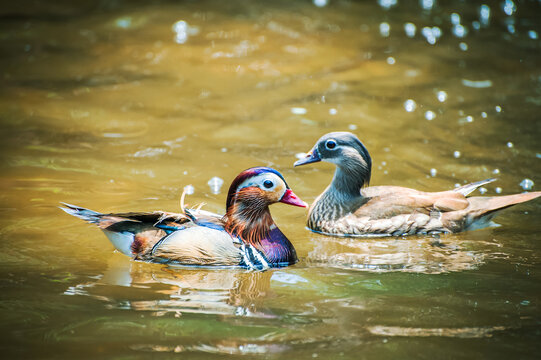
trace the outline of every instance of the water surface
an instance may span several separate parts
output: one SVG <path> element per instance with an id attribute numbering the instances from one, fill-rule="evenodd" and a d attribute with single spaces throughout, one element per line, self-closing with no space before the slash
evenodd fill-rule
<path id="1" fill-rule="evenodd" d="M 520 183 L 530 178 L 536 191 L 541 183 L 540 111 L 541 101 L 541 3 L 537 1 L 272 1 L 206 1 L 172 2 L 18 1 L 0 9 L 0 66 L 1 245 L 0 264 L 2 352 L 9 358 L 212 358 L 216 357 L 369 359 L 422 358 L 535 358 L 541 339 L 541 203 L 536 201 L 506 210 L 496 221 L 503 226 L 453 235 L 365 239 L 335 238 L 314 234 L 304 229 L 305 211 L 279 204 L 271 208 L 276 222 L 294 243 L 301 261 L 292 267 L 264 272 L 189 269 L 135 262 L 114 251 L 101 232 L 56 209 L 60 200 L 106 212 L 138 210 L 179 211 L 179 196 L 186 185 L 194 186 L 188 204 L 206 203 L 204 210 L 223 212 L 228 183 L 243 169 L 260 165 L 276 167 L 303 201 L 312 202 L 331 180 L 333 169 L 328 163 L 292 169 L 297 154 L 307 151 L 320 136 L 329 131 L 353 131 L 364 141 L 374 160 L 372 185 L 402 185 L 432 192 L 495 176 L 500 180 L 485 186 L 485 196 L 525 191 Z M 221 189 L 213 191 L 207 183 L 215 176 L 225 181 Z"/>

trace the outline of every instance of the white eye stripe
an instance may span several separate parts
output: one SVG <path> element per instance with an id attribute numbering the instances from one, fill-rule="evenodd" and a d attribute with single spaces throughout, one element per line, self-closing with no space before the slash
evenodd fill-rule
<path id="1" fill-rule="evenodd" d="M 276 175 L 272 173 L 264 173 L 253 177 L 249 178 L 244 181 L 237 187 L 237 191 L 238 191 L 244 188 L 251 187 L 257 187 L 265 191 L 275 191 L 279 190 L 283 193 L 285 193 L 286 187 L 284 183 L 281 178 Z M 265 184 L 266 180 L 272 182 L 272 187 L 266 187 Z"/>

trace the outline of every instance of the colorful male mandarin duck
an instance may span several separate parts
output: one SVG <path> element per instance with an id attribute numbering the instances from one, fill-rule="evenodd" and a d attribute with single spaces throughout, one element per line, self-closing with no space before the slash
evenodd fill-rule
<path id="1" fill-rule="evenodd" d="M 236 266 L 257 270 L 290 265 L 297 262 L 297 255 L 291 243 L 275 224 L 269 210 L 269 205 L 279 202 L 302 207 L 308 206 L 294 194 L 279 171 L 265 167 L 254 167 L 241 172 L 233 181 L 229 189 L 226 205 L 226 214 L 222 216 L 198 209 L 194 210 L 183 209 L 183 214 L 160 212 L 104 214 L 65 203 L 61 209 L 70 214 L 97 225 L 119 251 L 138 260 L 185 265 L 210 266 Z"/>
<path id="2" fill-rule="evenodd" d="M 294 162 L 296 166 L 322 161 L 332 162 L 337 167 L 332 182 L 310 207 L 307 225 L 313 231 L 331 235 L 348 236 L 394 236 L 435 233 L 451 233 L 480 228 L 490 225 L 492 217 L 500 210 L 541 196 L 541 192 L 535 192 L 493 197 L 466 197 L 478 187 L 496 180 L 489 179 L 461 186 L 449 191 L 437 192 L 425 192 L 397 186 L 386 186 L 364 187 L 370 181 L 372 161 L 368 151 L 361 141 L 353 134 L 348 132 L 332 132 L 321 137 L 306 157 Z"/>

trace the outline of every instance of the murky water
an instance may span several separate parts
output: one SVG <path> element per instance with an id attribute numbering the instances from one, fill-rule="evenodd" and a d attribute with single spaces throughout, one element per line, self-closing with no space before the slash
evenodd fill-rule
<path id="1" fill-rule="evenodd" d="M 280 169 L 295 192 L 310 203 L 331 180 L 333 168 L 328 163 L 292 169 L 296 154 L 306 151 L 327 131 L 352 130 L 366 143 L 374 161 L 372 184 L 406 185 L 424 190 L 444 189 L 497 175 L 499 181 L 486 186 L 486 195 L 522 192 L 520 182 L 529 178 L 539 190 L 540 178 L 541 34 L 541 3 L 537 1 L 327 1 L 205 1 L 152 3 L 120 1 L 15 2 L 0 8 L 0 100 L 2 173 L 0 266 L 2 353 L 9 358 L 171 358 L 180 356 L 206 359 L 230 354 L 247 357 L 306 358 L 535 358 L 541 341 L 541 204 L 538 200 L 506 211 L 497 219 L 502 227 L 435 237 L 356 239 L 324 237 L 305 230 L 303 209 L 273 205 L 273 217 L 295 245 L 301 261 L 292 267 L 260 273 L 240 271 L 178 269 L 132 261 L 114 251 L 103 234 L 55 208 L 60 200 L 103 211 L 158 210 L 178 211 L 179 195 L 187 184 L 194 188 L 189 204 L 205 202 L 207 211 L 223 212 L 227 185 L 240 170 L 260 164 Z M 225 181 L 222 190 L 216 183 L 213 176 Z"/>

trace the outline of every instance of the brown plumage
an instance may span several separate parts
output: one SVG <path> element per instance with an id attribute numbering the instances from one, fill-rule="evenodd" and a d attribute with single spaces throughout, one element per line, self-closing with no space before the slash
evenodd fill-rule
<path id="1" fill-rule="evenodd" d="M 504 196 L 488 197 L 467 197 L 478 187 L 496 180 L 489 179 L 466 185 L 448 191 L 438 192 L 425 192 L 397 186 L 385 186 L 363 187 L 369 183 L 371 172 L 371 158 L 366 148 L 355 135 L 347 132 L 335 132 L 323 135 L 306 157 L 296 162 L 295 166 L 302 165 L 323 160 L 336 164 L 336 171 L 332 182 L 310 207 L 307 226 L 317 232 L 346 236 L 379 235 L 408 235 L 420 233 L 456 232 L 480 228 L 488 225 L 497 212 L 510 206 L 534 199 L 541 196 L 541 191 Z"/>

